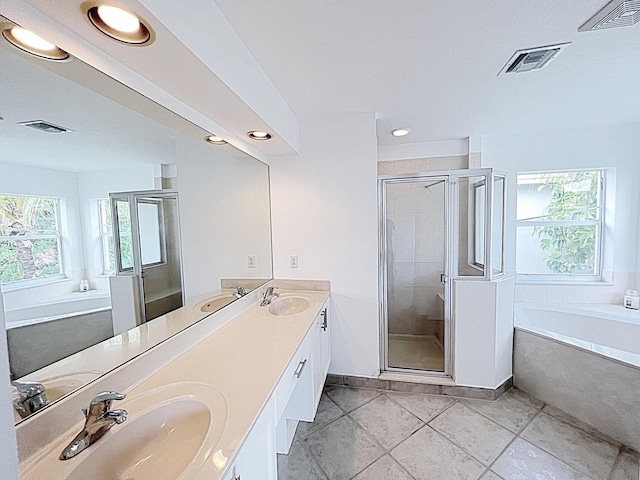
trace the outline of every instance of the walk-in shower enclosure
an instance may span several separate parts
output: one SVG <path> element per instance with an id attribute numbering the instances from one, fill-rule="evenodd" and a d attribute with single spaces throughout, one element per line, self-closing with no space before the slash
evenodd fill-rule
<path id="1" fill-rule="evenodd" d="M 184 302 L 182 275 L 178 200 L 178 192 L 171 190 L 155 190 L 149 191 L 110 193 L 116 272 L 116 276 L 134 276 L 138 280 L 131 284 L 138 287 L 136 316 L 143 322 L 148 321 L 183 306 Z"/>
<path id="2" fill-rule="evenodd" d="M 503 259 L 506 175 L 491 169 L 474 169 L 399 175 L 379 176 L 380 247 L 380 290 L 382 330 L 381 349 L 382 371 L 427 374 L 432 376 L 453 377 L 453 344 L 452 333 L 455 324 L 452 305 L 452 281 L 459 279 L 478 281 L 489 281 L 504 274 Z"/>

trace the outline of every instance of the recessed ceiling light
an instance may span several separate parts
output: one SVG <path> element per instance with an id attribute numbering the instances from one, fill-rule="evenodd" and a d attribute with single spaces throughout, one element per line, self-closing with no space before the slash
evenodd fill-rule
<path id="1" fill-rule="evenodd" d="M 267 132 L 266 131 L 254 130 L 255 131 L 251 131 L 247 132 L 247 135 L 251 138 L 257 140 L 267 140 L 271 138 L 273 136 Z"/>
<path id="2" fill-rule="evenodd" d="M 36 56 L 50 60 L 61 61 L 69 58 L 69 54 L 55 45 L 45 40 L 31 31 L 17 26 L 5 29 L 2 32 L 3 37 L 14 46 L 26 52 Z"/>
<path id="3" fill-rule="evenodd" d="M 398 128 L 391 131 L 391 134 L 395 137 L 401 137 L 409 134 L 411 130 L 412 129 L 408 128 L 404 127 L 406 128 Z"/>
<path id="4" fill-rule="evenodd" d="M 87 15 L 91 23 L 100 31 L 111 38 L 127 44 L 135 45 L 150 44 L 153 39 L 153 34 L 151 28 L 146 25 L 137 15 L 117 6 L 109 5 L 99 5 L 88 8 Z"/>
<path id="5" fill-rule="evenodd" d="M 216 135 L 213 134 L 206 137 L 205 136 L 205 141 L 212 144 L 218 145 L 222 145 L 227 143 L 227 141 L 220 137 Z"/>

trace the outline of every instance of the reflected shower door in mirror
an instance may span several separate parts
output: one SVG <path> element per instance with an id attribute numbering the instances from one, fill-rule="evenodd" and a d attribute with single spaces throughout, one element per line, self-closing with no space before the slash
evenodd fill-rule
<path id="1" fill-rule="evenodd" d="M 168 336 L 177 332 L 170 313 L 128 331 L 132 321 L 116 307 L 126 293 L 110 284 L 119 267 L 134 268 L 131 230 L 123 219 L 117 257 L 109 193 L 145 191 L 135 209 L 140 221 L 140 237 L 147 312 L 156 309 L 146 286 L 154 281 L 172 308 L 183 302 L 188 304 L 240 283 L 249 291 L 272 277 L 268 166 L 229 145 L 214 145 L 204 142 L 205 131 L 74 58 L 64 63 L 49 62 L 30 56 L 0 40 L 0 63 L 4 67 L 0 103 L 4 120 L 0 121 L 0 278 L 12 379 L 44 383 L 49 403 L 74 390 L 151 347 L 142 329 L 163 323 Z M 157 282 L 152 273 L 163 271 L 161 266 L 174 258 L 181 263 L 182 279 L 174 268 Z M 169 190 L 179 193 L 180 204 L 149 196 L 148 192 Z M 95 363 L 79 366 L 73 361 L 89 351 Z M 46 125 L 64 127 L 61 133 L 50 133 Z M 194 322 L 211 312 L 193 312 Z"/>
<path id="2" fill-rule="evenodd" d="M 178 192 L 170 190 L 117 193 L 110 194 L 116 265 L 116 276 L 109 279 L 112 285 L 118 282 L 124 282 L 115 288 L 124 293 L 130 286 L 130 298 L 139 300 L 123 303 L 121 311 L 126 311 L 126 304 L 134 308 L 129 315 L 123 315 L 130 323 L 125 319 L 118 321 L 118 330 L 116 334 L 158 317 L 183 306 L 185 301 L 183 294 L 178 202 Z M 111 302 L 118 302 L 119 298 L 114 298 Z M 131 277 L 135 276 L 135 281 L 131 282 Z"/>

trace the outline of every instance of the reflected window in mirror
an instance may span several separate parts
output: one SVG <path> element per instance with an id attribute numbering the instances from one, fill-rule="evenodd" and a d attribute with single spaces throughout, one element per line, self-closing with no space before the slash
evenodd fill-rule
<path id="1" fill-rule="evenodd" d="M 112 227 L 111 208 L 109 199 L 100 199 L 97 201 L 98 207 L 98 213 L 100 237 L 100 242 L 102 253 L 102 275 L 112 275 L 115 271 L 115 252 L 113 231 Z"/>
<path id="2" fill-rule="evenodd" d="M 56 198 L 13 195 L 0 195 L 0 281 L 4 288 L 26 287 L 36 283 L 43 283 L 65 277 L 62 259 L 62 241 L 60 215 L 60 201 Z"/>

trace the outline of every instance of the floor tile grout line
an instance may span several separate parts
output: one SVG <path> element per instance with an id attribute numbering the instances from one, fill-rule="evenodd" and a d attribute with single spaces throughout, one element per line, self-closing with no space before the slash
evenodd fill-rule
<path id="1" fill-rule="evenodd" d="M 524 437 L 519 434 L 518 436 L 523 440 L 533 445 L 546 453 L 550 455 L 559 461 L 570 467 L 574 470 L 594 480 L 599 480 L 591 476 L 591 474 L 584 473 L 579 470 L 571 465 L 566 461 L 561 459 L 554 453 L 549 451 L 545 448 Z M 534 418 L 536 418 L 542 415 L 545 415 L 550 417 L 582 432 L 589 435 L 591 437 L 603 442 L 605 441 L 598 439 L 594 436 L 572 424 L 561 419 L 548 414 L 548 413 L 541 410 L 539 414 Z M 616 455 L 616 460 L 614 460 L 614 467 L 618 457 Z M 522 430 L 522 434 L 529 425 Z M 608 443 L 613 446 L 613 445 L 608 442 L 604 443 Z M 612 468 L 613 471 L 613 465 Z"/>
<path id="2" fill-rule="evenodd" d="M 385 394 L 381 392 L 378 396 L 377 396 L 366 401 L 364 403 L 353 409 L 348 411 L 346 410 L 337 403 L 331 396 L 328 392 L 322 392 L 325 394 L 346 414 L 348 414 L 358 409 Z M 351 387 L 346 387 L 347 388 L 353 388 Z M 341 387 L 341 388 L 345 388 L 345 387 Z M 378 391 L 380 390 L 375 390 Z"/>
<path id="3" fill-rule="evenodd" d="M 539 409 L 530 405 L 528 405 L 537 410 L 536 412 L 530 420 L 526 423 L 524 427 L 517 432 L 515 432 L 509 428 L 500 424 L 495 420 L 491 418 L 482 412 L 475 409 L 472 405 L 467 405 L 463 400 L 462 404 L 476 413 L 491 421 L 501 427 L 507 430 L 516 435 L 523 431 L 536 416 L 540 413 L 542 413 L 542 408 Z M 521 404 L 525 404 L 522 401 Z"/>
<path id="4" fill-rule="evenodd" d="M 426 424 L 427 422 L 423 420 L 414 413 L 405 407 L 389 395 L 385 394 L 385 395 L 389 400 L 414 417 L 421 422 L 421 423 Z"/>
<path id="5" fill-rule="evenodd" d="M 520 433 L 516 435 L 512 441 L 500 453 L 492 463 L 490 469 L 495 463 L 504 453 L 508 449 L 510 445 L 514 443 L 518 438 L 532 445 L 541 450 L 563 464 L 567 466 L 572 470 L 592 480 L 599 480 L 588 474 L 584 473 L 558 457 L 553 453 L 552 453 L 533 442 L 521 436 L 524 432 L 535 419 L 544 414 L 548 415 L 541 409 L 527 424 Z"/>
<path id="6" fill-rule="evenodd" d="M 607 478 L 607 480 L 613 480 L 613 475 L 620 460 L 623 450 L 623 446 L 621 445 L 618 450 L 618 454 L 615 461 L 614 462 L 612 469 Z"/>
<path id="7" fill-rule="evenodd" d="M 306 442 L 307 441 L 303 441 L 304 444 L 302 448 L 306 448 L 306 449 L 310 456 L 312 460 L 325 477 L 327 480 L 331 480 L 329 476 L 324 470 L 321 466 L 315 455 L 313 451 L 310 447 Z"/>

